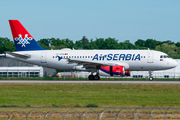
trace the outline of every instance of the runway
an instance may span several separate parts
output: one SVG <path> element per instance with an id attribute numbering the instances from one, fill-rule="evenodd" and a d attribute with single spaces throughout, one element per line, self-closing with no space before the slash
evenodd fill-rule
<path id="1" fill-rule="evenodd" d="M 0 80 L 0 84 L 11 83 L 17 84 L 20 83 L 24 83 L 22 84 L 29 83 L 27 84 L 31 83 L 42 84 L 47 84 L 47 83 L 51 84 L 55 83 L 56 84 L 69 84 L 67 83 L 72 84 L 180 84 L 180 81 L 84 81 L 86 80 L 82 81 L 83 80 L 79 81 L 64 81 L 48 80 Z"/>

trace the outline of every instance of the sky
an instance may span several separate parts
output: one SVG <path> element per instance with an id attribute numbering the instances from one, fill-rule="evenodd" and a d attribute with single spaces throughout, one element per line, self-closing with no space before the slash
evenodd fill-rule
<path id="1" fill-rule="evenodd" d="M 103 38 L 107 38 L 109 37 L 114 38 L 121 42 L 128 40 L 132 43 L 139 39 L 154 39 L 159 41 L 163 41 L 170 40 L 174 42 L 180 42 L 180 4 L 180 0 L 1 0 L 0 5 L 0 37 L 7 37 L 12 40 L 12 36 L 8 20 L 11 19 L 15 19 L 19 20 L 34 38 L 38 40 L 45 38 L 57 38 L 64 39 L 68 38 L 74 42 L 81 39 L 84 35 L 89 39 Z"/>

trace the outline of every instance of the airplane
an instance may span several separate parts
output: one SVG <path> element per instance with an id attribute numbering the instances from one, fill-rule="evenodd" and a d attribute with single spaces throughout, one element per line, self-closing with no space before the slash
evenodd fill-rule
<path id="1" fill-rule="evenodd" d="M 51 68 L 60 70 L 77 71 L 86 71 L 92 73 L 88 77 L 89 80 L 99 80 L 101 75 L 102 76 L 119 77 L 130 76 L 130 71 L 149 71 L 149 80 L 152 81 L 153 79 L 152 75 L 152 71 L 160 70 L 164 70 L 173 68 L 177 66 L 177 62 L 171 58 L 165 53 L 159 51 L 151 50 L 94 50 L 73 50 L 66 48 L 59 50 L 47 50 L 41 47 L 35 40 L 31 35 L 18 20 L 9 20 L 9 22 L 12 34 L 16 49 L 16 52 L 5 52 L 6 57 L 29 63 L 37 65 Z"/>

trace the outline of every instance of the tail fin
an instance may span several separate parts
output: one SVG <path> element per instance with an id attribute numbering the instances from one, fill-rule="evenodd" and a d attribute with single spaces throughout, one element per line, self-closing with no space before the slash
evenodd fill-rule
<path id="1" fill-rule="evenodd" d="M 15 43 L 16 51 L 24 51 L 39 50 L 45 50 L 45 49 L 41 47 L 29 33 L 24 27 L 18 20 L 9 20 L 10 27 L 12 32 L 14 43 Z"/>

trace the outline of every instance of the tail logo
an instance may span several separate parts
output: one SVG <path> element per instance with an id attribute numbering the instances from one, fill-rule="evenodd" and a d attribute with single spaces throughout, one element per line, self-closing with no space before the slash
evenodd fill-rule
<path id="1" fill-rule="evenodd" d="M 19 38 L 15 38 L 15 41 L 18 41 L 17 45 L 18 44 L 22 44 L 21 48 L 22 47 L 26 47 L 26 44 L 30 44 L 29 40 L 30 40 L 34 39 L 32 37 L 28 37 L 28 34 L 25 34 L 25 38 L 23 39 L 21 34 L 19 34 Z"/>

